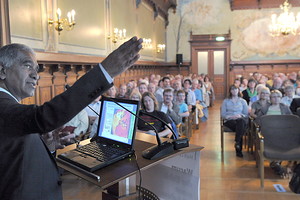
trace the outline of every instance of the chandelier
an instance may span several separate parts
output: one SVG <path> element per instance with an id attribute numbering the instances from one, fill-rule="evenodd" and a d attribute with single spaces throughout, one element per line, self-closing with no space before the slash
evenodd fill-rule
<path id="1" fill-rule="evenodd" d="M 292 6 L 293 5 L 289 4 L 288 0 L 284 0 L 286 1 L 279 7 L 284 11 L 278 16 L 276 14 L 272 14 L 271 19 L 272 19 L 272 23 L 269 27 L 270 35 L 274 37 L 282 35 L 285 36 L 292 34 L 294 35 L 299 34 L 300 20 L 300 11 L 297 15 L 297 17 L 296 18 L 293 12 L 290 12 L 290 10 Z"/>

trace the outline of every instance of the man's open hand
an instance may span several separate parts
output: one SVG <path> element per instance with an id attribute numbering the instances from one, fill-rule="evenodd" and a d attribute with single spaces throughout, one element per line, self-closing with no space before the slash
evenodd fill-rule
<path id="1" fill-rule="evenodd" d="M 143 40 L 141 39 L 137 39 L 137 37 L 133 37 L 128 41 L 124 43 L 117 49 L 110 54 L 109 53 L 108 57 L 103 60 L 101 64 L 111 77 L 114 77 L 120 74 L 126 70 L 134 64 L 139 58 L 140 57 L 139 52 L 142 48 L 142 44 Z"/>

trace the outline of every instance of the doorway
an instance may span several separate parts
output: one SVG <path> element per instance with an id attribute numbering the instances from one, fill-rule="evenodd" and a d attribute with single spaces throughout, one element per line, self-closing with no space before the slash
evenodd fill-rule
<path id="1" fill-rule="evenodd" d="M 224 99 L 226 95 L 227 91 L 229 76 L 228 78 L 229 73 L 230 51 L 230 44 L 231 40 L 229 38 L 229 34 L 222 36 L 225 39 L 222 41 L 216 41 L 216 37 L 221 37 L 218 35 L 191 35 L 191 39 L 190 44 L 191 42 L 192 64 L 192 68 L 191 66 L 192 73 L 201 74 L 201 73 L 206 74 L 209 76 L 213 84 L 215 95 L 217 99 Z"/>

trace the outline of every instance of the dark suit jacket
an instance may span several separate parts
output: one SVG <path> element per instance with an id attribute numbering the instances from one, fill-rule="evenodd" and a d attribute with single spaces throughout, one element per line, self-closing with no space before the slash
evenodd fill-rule
<path id="1" fill-rule="evenodd" d="M 0 148 L 0 200 L 62 200 L 61 183 L 55 161 L 39 135 L 51 131 L 61 126 L 67 122 L 83 109 L 112 85 L 107 82 L 99 67 L 95 67 L 79 80 L 68 90 L 40 106 L 32 105 L 23 105 L 18 103 L 9 95 L 0 91 L 0 139 L 1 143 Z"/>

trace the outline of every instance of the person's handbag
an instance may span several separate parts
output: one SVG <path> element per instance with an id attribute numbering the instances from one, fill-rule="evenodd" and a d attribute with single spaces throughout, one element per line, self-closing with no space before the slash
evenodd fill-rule
<path id="1" fill-rule="evenodd" d="M 297 164 L 295 168 L 294 168 L 292 177 L 289 183 L 289 187 L 291 190 L 292 191 L 295 193 L 300 194 L 300 164 L 298 164 L 298 166 Z"/>

